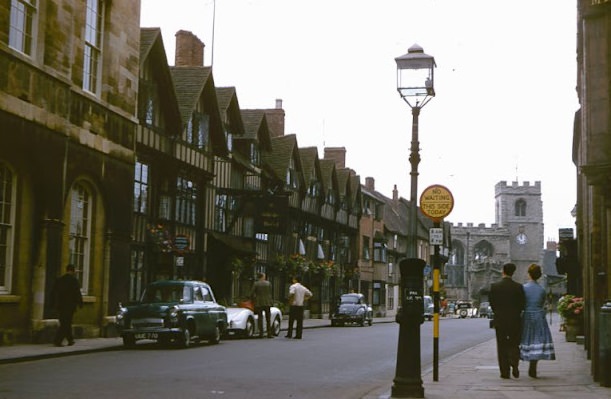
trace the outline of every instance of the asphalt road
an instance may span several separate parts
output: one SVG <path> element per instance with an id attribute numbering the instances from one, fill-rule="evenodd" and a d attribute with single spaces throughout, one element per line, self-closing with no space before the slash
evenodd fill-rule
<path id="1" fill-rule="evenodd" d="M 161 348 L 153 344 L 140 345 L 136 348 L 12 364 L 0 365 L 0 398 L 144 398 L 190 397 L 197 398 L 304 398 L 361 398 L 385 385 L 390 390 L 395 373 L 397 350 L 398 324 L 387 323 L 364 327 L 330 327 L 304 330 L 303 340 L 286 339 L 283 335 L 273 339 L 240 339 L 224 340 L 218 345 L 203 344 L 187 349 Z M 486 319 L 445 319 L 440 321 L 440 360 L 494 337 Z M 421 329 L 421 361 L 423 371 L 432 367 L 433 354 L 432 322 L 425 322 Z"/>

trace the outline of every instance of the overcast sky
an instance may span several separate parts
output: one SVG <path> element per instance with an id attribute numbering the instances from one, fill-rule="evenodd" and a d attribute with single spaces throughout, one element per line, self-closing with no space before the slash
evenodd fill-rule
<path id="1" fill-rule="evenodd" d="M 541 182 L 545 230 L 544 240 L 557 240 L 559 228 L 574 227 L 574 220 L 570 213 L 576 203 L 576 170 L 571 160 L 573 118 L 578 106 L 576 91 L 576 1 L 572 0 L 408 0 L 215 0 L 175 0 L 142 0 L 141 27 L 161 27 L 169 64 L 174 66 L 175 34 L 179 29 L 191 31 L 206 44 L 204 65 L 212 66 L 216 86 L 235 86 L 241 108 L 274 108 L 276 98 L 284 101 L 286 134 L 295 133 L 300 147 L 316 146 L 322 159 L 324 147 L 346 147 L 346 165 L 356 171 L 364 184 L 366 176 L 375 178 L 376 190 L 390 198 L 395 184 L 401 197 L 410 198 L 409 154 L 412 124 L 411 110 L 396 91 L 396 59 L 416 43 L 436 59 L 435 98 L 421 110 L 419 121 L 420 154 L 418 195 L 431 184 L 443 184 L 453 193 L 455 206 L 445 221 L 491 225 L 494 221 L 494 185 L 500 181 Z"/>

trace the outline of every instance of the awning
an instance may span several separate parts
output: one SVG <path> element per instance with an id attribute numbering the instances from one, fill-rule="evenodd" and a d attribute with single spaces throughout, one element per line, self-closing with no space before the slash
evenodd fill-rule
<path id="1" fill-rule="evenodd" d="M 230 249 L 241 254 L 250 255 L 255 255 L 256 253 L 254 246 L 254 240 L 249 238 L 230 235 L 214 232 L 209 233 L 212 238 L 224 245 Z"/>

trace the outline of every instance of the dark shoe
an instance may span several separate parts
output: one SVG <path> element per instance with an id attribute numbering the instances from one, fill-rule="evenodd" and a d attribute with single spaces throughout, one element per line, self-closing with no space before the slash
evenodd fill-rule
<path id="1" fill-rule="evenodd" d="M 514 378 L 519 378 L 519 369 L 517 367 L 513 367 L 512 370 L 512 374 Z"/>
<path id="2" fill-rule="evenodd" d="M 537 376 L 536 363 L 531 362 L 530 364 L 528 373 L 529 377 L 533 378 L 537 378 Z"/>
<path id="3" fill-rule="evenodd" d="M 500 377 L 503 379 L 510 379 L 510 376 L 508 375 L 501 375 Z"/>

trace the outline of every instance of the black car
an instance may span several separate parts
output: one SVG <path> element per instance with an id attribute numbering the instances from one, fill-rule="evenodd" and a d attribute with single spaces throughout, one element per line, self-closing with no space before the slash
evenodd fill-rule
<path id="1" fill-rule="evenodd" d="M 125 306 L 121 306 L 117 314 L 117 323 L 124 345 L 129 347 L 134 345 L 139 340 L 155 340 L 161 344 L 174 343 L 187 348 L 193 340 L 204 341 L 214 344 L 219 342 L 227 327 L 227 312 L 225 307 L 218 304 L 209 285 L 200 281 L 165 280 L 154 282 L 146 287 L 139 302 Z"/>
<path id="2" fill-rule="evenodd" d="M 331 326 L 342 326 L 349 323 L 355 323 L 361 326 L 367 324 L 371 327 L 373 320 L 373 310 L 366 302 L 364 295 L 359 293 L 342 294 L 339 299 L 339 304 L 331 316 Z"/>

